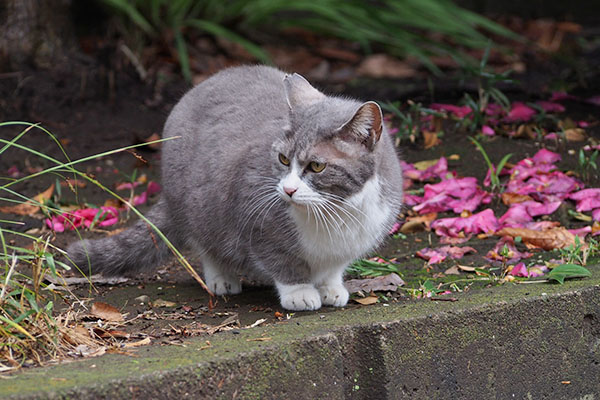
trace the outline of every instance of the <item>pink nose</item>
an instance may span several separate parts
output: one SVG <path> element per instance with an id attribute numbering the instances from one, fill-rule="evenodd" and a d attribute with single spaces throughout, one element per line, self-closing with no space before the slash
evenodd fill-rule
<path id="1" fill-rule="evenodd" d="M 297 190 L 297 188 L 295 188 L 283 187 L 284 192 L 291 197 Z"/>

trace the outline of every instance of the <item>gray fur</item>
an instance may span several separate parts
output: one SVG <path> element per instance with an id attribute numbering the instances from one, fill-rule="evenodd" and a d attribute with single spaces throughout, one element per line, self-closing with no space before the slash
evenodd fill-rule
<path id="1" fill-rule="evenodd" d="M 326 192 L 345 198 L 359 192 L 370 178 L 378 176 L 381 183 L 381 197 L 394 211 L 378 233 L 382 238 L 393 223 L 402 199 L 402 179 L 398 160 L 388 133 L 384 130 L 379 141 L 373 139 L 372 146 L 365 144 L 365 131 L 357 131 L 350 122 L 363 103 L 354 100 L 321 95 L 297 74 L 287 78 L 283 72 L 267 66 L 228 68 L 190 90 L 173 109 L 164 127 L 163 137 L 181 137 L 163 143 L 162 168 L 163 194 L 147 217 L 177 246 L 187 246 L 217 262 L 231 274 L 257 272 L 268 279 L 288 284 L 309 283 L 311 279 L 309 262 L 303 258 L 296 224 L 290 214 L 290 204 L 276 197 L 263 204 L 265 197 L 273 194 L 278 183 L 289 169 L 278 160 L 279 152 L 295 158 L 303 165 L 316 160 L 328 164 L 322 173 L 304 173 L 302 179 L 318 192 Z M 164 259 L 170 253 L 159 239 L 153 240 L 148 226 L 140 221 L 131 228 L 117 235 L 99 240 L 76 243 L 67 250 L 71 258 L 86 272 L 88 250 L 93 273 L 114 274 L 132 273 L 150 268 Z M 342 149 L 345 156 L 334 160 L 317 153 L 316 149 Z"/>

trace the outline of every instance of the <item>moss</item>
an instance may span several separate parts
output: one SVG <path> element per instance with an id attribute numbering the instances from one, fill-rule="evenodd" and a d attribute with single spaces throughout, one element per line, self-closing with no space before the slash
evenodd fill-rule
<path id="1" fill-rule="evenodd" d="M 196 368 L 198 377 L 206 377 L 208 372 L 201 370 L 208 367 L 210 361 L 233 360 L 241 354 L 256 352 L 268 353 L 265 348 L 289 349 L 287 353 L 279 354 L 280 360 L 296 363 L 296 370 L 301 371 L 316 367 L 302 357 L 298 357 L 297 348 L 288 346 L 302 338 L 322 337 L 344 327 L 389 322 L 406 324 L 408 328 L 417 317 L 431 318 L 444 313 L 460 313 L 466 310 L 485 309 L 494 304 L 504 306 L 525 302 L 545 294 L 560 294 L 587 287 L 600 285 L 600 273 L 597 267 L 590 267 L 594 275 L 588 279 L 567 281 L 564 285 L 551 284 L 507 285 L 486 290 L 458 294 L 459 302 L 407 301 L 385 307 L 378 305 L 328 313 L 326 319 L 321 319 L 318 313 L 309 314 L 299 313 L 286 323 L 240 331 L 238 336 L 226 331 L 211 337 L 211 348 L 200 350 L 204 343 L 205 337 L 189 339 L 189 347 L 164 346 L 153 346 L 137 349 L 135 357 L 114 354 L 46 368 L 23 371 L 6 380 L 0 380 L 0 393 L 6 395 L 35 393 L 41 389 L 63 390 L 77 386 L 90 386 L 98 383 L 100 377 L 103 382 L 173 370 L 185 367 Z M 431 358 L 440 347 L 449 345 L 448 338 L 464 345 L 476 339 L 483 339 L 490 333 L 473 326 L 445 327 L 434 341 L 421 338 L 418 332 L 412 341 L 419 346 L 420 355 L 404 352 L 393 357 L 410 357 Z M 318 350 L 321 359 L 333 359 L 337 350 L 324 347 Z M 261 376 L 266 380 L 275 373 L 268 363 L 260 365 Z M 560 314 L 551 319 L 542 325 L 548 329 L 560 323 Z M 262 336 L 272 337 L 268 342 L 246 341 Z M 258 391 L 264 390 L 269 382 L 263 381 Z M 390 352 L 399 353 L 398 349 L 389 348 Z M 523 327 L 522 332 L 533 334 Z"/>

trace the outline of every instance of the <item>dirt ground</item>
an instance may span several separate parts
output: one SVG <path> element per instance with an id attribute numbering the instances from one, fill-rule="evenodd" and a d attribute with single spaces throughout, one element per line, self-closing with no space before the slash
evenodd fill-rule
<path id="1" fill-rule="evenodd" d="M 57 137 L 71 159 L 75 159 L 142 142 L 153 134 L 159 134 L 170 109 L 189 86 L 175 75 L 149 82 L 141 82 L 131 67 L 112 75 L 98 66 L 92 66 L 86 74 L 86 68 L 75 69 L 75 73 L 21 71 L 0 76 L 0 121 L 20 120 L 40 123 Z M 275 291 L 269 287 L 247 281 L 242 295 L 212 300 L 176 261 L 119 284 L 72 285 L 73 292 L 80 298 L 106 302 L 118 308 L 131 321 L 120 327 L 134 338 L 150 337 L 161 342 L 176 344 L 187 336 L 222 330 L 234 330 L 267 319 L 261 323 L 288 323 L 295 320 L 280 307 Z M 416 100 L 426 105 L 433 101 L 456 104 L 472 83 L 463 86 L 450 82 L 448 77 L 434 78 L 435 96 L 423 89 L 429 86 L 427 78 L 417 78 L 377 81 L 361 79 L 342 84 L 328 84 L 326 78 L 317 85 L 329 92 L 344 93 L 367 100 Z M 449 163 L 449 169 L 458 171 L 459 176 L 476 176 L 480 183 L 488 170 L 480 154 L 475 150 L 463 129 L 447 130 L 438 145 L 425 151 L 422 141 L 403 143 L 399 150 L 402 159 L 411 163 L 457 154 L 459 158 Z M 79 169 L 88 172 L 109 188 L 128 180 L 135 169 L 138 177 L 145 174 L 148 180 L 159 181 L 160 151 L 143 147 L 134 152 L 124 152 L 85 163 Z M 376 254 L 388 258 L 395 257 L 408 285 L 414 286 L 428 279 L 433 280 L 455 262 L 448 261 L 426 269 L 424 261 L 415 257 L 415 252 L 424 247 L 435 247 L 439 240 L 433 232 L 420 232 L 401 239 L 392 239 Z M 576 77 L 578 69 L 560 61 L 531 59 L 525 73 L 515 76 L 521 83 L 505 87 L 505 92 L 512 101 L 533 101 L 547 99 L 553 82 L 563 80 L 562 76 Z M 512 153 L 514 162 L 535 154 L 542 146 L 561 154 L 562 160 L 558 165 L 562 171 L 577 171 L 577 156 L 569 152 L 583 146 L 582 142 L 557 143 L 521 138 L 496 136 L 484 142 L 484 147 L 495 164 L 507 153 Z M 599 106 L 577 101 L 564 101 L 565 111 L 560 117 L 588 121 L 588 142 L 597 144 L 600 140 Z M 0 157 L 0 175 L 6 175 L 11 166 L 28 173 L 49 166 L 49 162 L 22 151 L 10 150 Z M 41 215 L 18 217 L 25 224 L 13 229 L 49 236 L 53 244 L 62 248 L 78 238 L 75 232 L 52 234 L 44 224 Z M 79 188 L 77 196 L 63 186 L 61 202 L 103 205 L 109 196 L 96 186 Z M 33 130 L 18 142 L 59 159 L 65 159 L 57 145 L 41 132 Z M 584 98 L 599 95 L 600 73 L 588 73 L 583 81 L 574 80 L 570 93 Z M 496 237 L 474 239 L 467 243 L 479 252 L 461 259 L 461 264 L 477 266 L 484 262 L 482 256 L 498 242 Z M 41 192 L 56 180 L 56 174 L 17 185 L 16 190 L 31 196 Z M 122 222 L 106 229 L 80 232 L 84 238 L 100 237 L 130 224 L 136 218 L 121 216 Z M 565 206 L 552 216 L 570 228 L 583 225 L 569 218 Z M 11 139 L 23 128 L 1 127 L 0 138 Z M 412 301 L 404 291 L 389 294 L 389 301 Z M 496 200 L 490 205 L 500 216 L 508 208 Z M 587 183 L 587 187 L 598 187 L 598 175 L 596 171 Z M 144 213 L 156 199 L 156 195 L 139 209 Z M 326 307 L 316 313 L 344 312 Z M 592 66 L 597 58 L 592 54 L 585 61 Z M 65 308 L 69 305 L 56 297 L 59 307 Z M 19 245 L 27 245 L 22 239 L 12 238 Z M 1 214 L 0 219 L 6 220 L 15 217 Z M 351 302 L 347 308 L 364 306 Z M 202 267 L 192 260 L 192 264 L 200 271 Z"/>

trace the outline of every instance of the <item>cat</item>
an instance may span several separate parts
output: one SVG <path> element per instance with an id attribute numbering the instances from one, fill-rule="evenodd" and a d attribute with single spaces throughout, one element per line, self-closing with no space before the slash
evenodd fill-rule
<path id="1" fill-rule="evenodd" d="M 290 75 L 269 66 L 245 66 L 225 69 L 191 89 L 173 109 L 165 124 L 163 138 L 176 138 L 162 143 L 162 180 L 164 189 L 160 199 L 146 215 L 175 246 L 188 247 L 200 257 L 207 286 L 215 295 L 232 295 L 242 292 L 239 273 L 253 272 L 273 283 L 278 292 L 282 307 L 289 310 L 317 310 L 323 305 L 339 307 L 347 305 L 349 294 L 343 283 L 343 273 L 352 261 L 370 252 L 383 241 L 396 219 L 402 200 L 402 171 L 393 143 L 384 125 L 381 109 L 375 102 L 362 103 L 351 99 L 324 95 L 299 74 Z M 166 245 L 154 235 L 148 224 L 140 221 L 131 228 L 114 236 L 92 241 L 86 240 L 72 244 L 67 251 L 73 262 L 84 270 L 90 262 L 92 272 L 113 275 L 137 272 L 159 264 L 170 252 Z"/>

